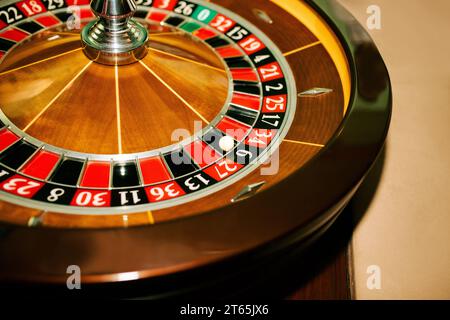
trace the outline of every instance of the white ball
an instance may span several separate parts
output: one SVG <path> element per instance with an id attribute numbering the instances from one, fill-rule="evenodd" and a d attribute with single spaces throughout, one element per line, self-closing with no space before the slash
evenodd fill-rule
<path id="1" fill-rule="evenodd" d="M 228 136 L 225 136 L 220 139 L 219 144 L 220 148 L 226 152 L 231 151 L 234 147 L 234 140 L 232 137 Z"/>

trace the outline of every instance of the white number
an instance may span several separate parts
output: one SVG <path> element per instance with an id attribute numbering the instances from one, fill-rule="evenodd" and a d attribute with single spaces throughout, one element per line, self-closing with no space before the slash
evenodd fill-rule
<path id="1" fill-rule="evenodd" d="M 218 16 L 215 20 L 215 22 L 211 24 L 211 26 L 222 32 L 224 32 L 233 25 L 233 21 L 222 16 Z"/>
<path id="2" fill-rule="evenodd" d="M 189 16 L 193 13 L 194 5 L 195 4 L 188 4 L 184 1 L 180 1 L 178 5 L 180 5 L 173 11 L 184 15 Z"/>
<path id="3" fill-rule="evenodd" d="M 283 89 L 284 89 L 284 85 L 280 83 L 276 86 L 266 85 L 265 88 L 266 91 L 269 92 L 273 90 L 279 91 Z"/>
<path id="4" fill-rule="evenodd" d="M 197 19 L 200 21 L 204 21 L 209 18 L 209 17 L 211 13 L 211 11 L 207 9 L 204 9 L 198 14 Z"/>
<path id="5" fill-rule="evenodd" d="M 173 183 L 168 185 L 164 188 L 165 189 L 159 187 L 155 187 L 151 189 L 150 190 L 150 194 L 155 197 L 156 197 L 156 201 L 158 201 L 164 198 L 165 195 L 167 194 L 168 197 L 172 198 L 177 197 L 180 193 L 180 192 L 175 190 L 174 188 L 175 184 Z"/>
<path id="6" fill-rule="evenodd" d="M 24 17 L 18 12 L 18 10 L 14 7 L 10 7 L 6 10 L 0 11 L 0 16 L 3 15 L 6 17 L 6 22 L 9 24 L 13 23 L 18 20 Z"/>
<path id="7" fill-rule="evenodd" d="M 237 26 L 227 33 L 227 34 L 231 39 L 236 40 L 240 40 L 244 38 L 244 36 L 248 35 L 249 32 L 245 29 L 241 28 L 242 27 Z"/>
<path id="8" fill-rule="evenodd" d="M 270 78 L 273 77 L 278 76 L 280 75 L 279 70 L 277 65 L 272 65 L 274 66 L 264 68 L 260 68 L 260 71 L 264 79 Z"/>
<path id="9" fill-rule="evenodd" d="M 108 193 L 106 192 L 100 193 L 93 195 L 91 192 L 85 191 L 79 194 L 76 199 L 76 204 L 80 206 L 86 206 L 90 204 L 94 206 L 101 206 L 106 205 L 106 201 L 104 198 Z"/>
<path id="10" fill-rule="evenodd" d="M 261 47 L 261 43 L 255 39 L 253 38 L 251 38 L 247 40 L 240 44 L 243 49 L 247 51 L 255 51 Z"/>
<path id="11" fill-rule="evenodd" d="M 263 122 L 272 126 L 276 128 L 279 124 L 280 116 L 278 115 L 264 115 L 262 118 L 262 122 Z M 273 120 L 275 121 L 270 121 L 268 120 Z"/>
<path id="12" fill-rule="evenodd" d="M 269 97 L 269 98 L 266 99 L 265 104 L 266 109 L 270 111 L 280 111 L 280 112 L 284 111 L 285 107 L 285 100 L 282 96 L 277 99 Z"/>
<path id="13" fill-rule="evenodd" d="M 26 10 L 28 15 L 33 15 L 33 14 L 42 12 L 42 8 L 37 2 L 33 0 L 28 3 L 31 5 L 31 8 L 25 3 L 22 4 L 22 8 Z"/>
<path id="14" fill-rule="evenodd" d="M 64 196 L 65 191 L 64 190 L 60 188 L 55 188 L 57 189 L 54 189 L 50 192 L 50 196 L 47 197 L 47 200 L 50 202 L 54 202 L 58 200 L 63 194 Z"/>
<path id="15" fill-rule="evenodd" d="M 269 56 L 271 55 L 259 55 L 255 57 L 254 60 L 255 63 L 260 63 L 260 62 L 265 60 L 271 57 Z"/>
<path id="16" fill-rule="evenodd" d="M 8 191 L 15 191 L 20 195 L 26 196 L 32 194 L 29 190 L 40 186 L 40 184 L 35 182 L 20 178 L 16 178 L 11 180 L 3 186 L 4 189 Z M 22 185 L 23 186 L 18 186 L 18 185 Z"/>
<path id="17" fill-rule="evenodd" d="M 44 0 L 44 2 L 48 2 L 48 10 L 52 10 L 63 7 L 64 5 L 64 0 Z"/>
<path id="18" fill-rule="evenodd" d="M 258 132 L 258 130 L 255 134 L 255 137 L 254 137 L 248 140 L 252 143 L 254 143 L 260 145 L 267 145 L 267 140 L 273 136 L 272 132 Z"/>
<path id="19" fill-rule="evenodd" d="M 236 151 L 236 155 L 239 157 L 244 157 L 242 158 L 249 157 L 249 159 L 252 159 L 253 158 L 253 154 L 250 151 L 246 150 L 241 150 L 243 149 Z"/>
<path id="20" fill-rule="evenodd" d="M 211 181 L 206 179 L 200 174 L 194 177 L 190 178 L 185 181 L 185 185 L 192 191 L 196 191 L 200 189 L 202 185 L 194 182 L 191 182 L 195 179 L 199 180 L 203 185 L 208 186 L 210 182 Z"/>
<path id="21" fill-rule="evenodd" d="M 6 171 L 4 170 L 3 170 L 1 171 L 0 172 L 0 177 L 2 177 L 10 174 Z"/>
<path id="22" fill-rule="evenodd" d="M 216 171 L 221 179 L 223 179 L 228 176 L 232 173 L 238 170 L 238 166 L 229 164 L 226 160 L 225 160 L 217 164 L 219 165 L 215 167 Z M 226 172 L 221 172 L 220 168 L 221 169 L 225 169 Z"/>

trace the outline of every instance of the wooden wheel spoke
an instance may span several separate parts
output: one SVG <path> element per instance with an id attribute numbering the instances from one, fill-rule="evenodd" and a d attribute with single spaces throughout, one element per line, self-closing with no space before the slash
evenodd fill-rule
<path id="1" fill-rule="evenodd" d="M 288 139 L 284 139 L 283 141 L 289 143 L 298 144 L 303 145 L 316 147 L 321 148 L 325 147 L 325 145 L 321 144 L 312 143 L 310 142 L 300 141 Z"/>
<path id="2" fill-rule="evenodd" d="M 88 68 L 92 63 L 92 61 L 90 61 L 83 67 L 63 89 L 59 91 L 55 97 L 34 117 L 24 128 L 23 131 L 26 132 L 43 114 L 53 105 L 55 101 L 57 101 L 60 96 L 80 77 Z"/>
<path id="3" fill-rule="evenodd" d="M 209 121 L 189 103 L 176 91 L 165 81 L 157 74 L 146 64 L 142 61 L 140 61 L 140 64 L 148 71 L 159 81 L 170 91 L 187 107 L 194 113 L 204 122 L 209 125 Z"/>
<path id="4" fill-rule="evenodd" d="M 282 54 L 286 57 L 291 55 L 302 51 L 315 46 L 320 44 L 321 42 L 319 41 L 317 41 L 312 43 L 301 47 L 290 51 Z"/>
<path id="5" fill-rule="evenodd" d="M 121 154 L 123 153 L 122 142 L 121 120 L 120 99 L 119 80 L 118 67 L 119 66 L 115 66 L 115 89 L 116 103 L 117 123 L 118 146 L 118 153 Z"/>
<path id="6" fill-rule="evenodd" d="M 191 63 L 207 68 L 217 71 L 225 73 L 226 71 L 223 69 L 218 68 L 207 64 L 203 63 L 187 58 L 181 56 L 166 52 L 162 50 L 157 49 L 150 47 L 148 49 L 155 52 L 165 55 L 184 61 Z"/>
<path id="7" fill-rule="evenodd" d="M 67 55 L 77 52 L 78 52 L 83 49 L 82 48 L 79 48 L 72 50 L 55 55 L 50 57 L 33 62 L 23 66 L 12 69 L 2 72 L 0 72 L 0 76 L 2 76 L 20 70 L 45 62 L 61 57 Z"/>

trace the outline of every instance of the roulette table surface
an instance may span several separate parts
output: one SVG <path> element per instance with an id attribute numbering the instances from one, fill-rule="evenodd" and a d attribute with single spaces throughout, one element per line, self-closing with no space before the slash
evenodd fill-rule
<path id="1" fill-rule="evenodd" d="M 388 73 L 381 57 L 371 39 L 354 18 L 334 1 L 310 0 L 207 1 L 149 0 L 122 1 L 84 0 L 0 1 L 0 281 L 9 285 L 65 286 L 70 267 L 79 267 L 82 285 L 120 291 L 136 289 L 142 295 L 153 297 L 176 295 L 231 277 L 261 263 L 309 246 L 331 226 L 358 188 L 380 152 L 388 130 L 391 112 L 391 91 Z"/>

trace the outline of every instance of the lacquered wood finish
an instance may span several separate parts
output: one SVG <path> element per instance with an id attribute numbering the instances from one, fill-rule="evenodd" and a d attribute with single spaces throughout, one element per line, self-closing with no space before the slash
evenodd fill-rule
<path id="1" fill-rule="evenodd" d="M 291 51 L 308 44 L 313 46 L 286 56 L 295 72 L 298 90 L 329 86 L 333 91 L 326 96 L 299 98 L 297 116 L 288 137 L 291 141 L 281 144 L 281 169 L 278 175 L 267 177 L 256 171 L 233 186 L 214 195 L 179 207 L 153 212 L 150 219 L 148 213 L 138 214 L 137 224 L 147 224 L 187 215 L 192 217 L 149 226 L 103 230 L 66 230 L 43 228 L 8 227 L 7 237 L 0 243 L 0 256 L 9 257 L 0 267 L 0 278 L 66 283 L 66 266 L 76 263 L 82 267 L 84 283 L 91 283 L 123 281 L 127 275 L 140 279 L 157 277 L 213 264 L 240 254 L 252 252 L 254 263 L 260 257 L 302 241 L 333 220 L 350 198 L 377 156 L 386 136 L 391 108 L 389 79 L 386 71 L 373 75 L 371 67 L 385 70 L 383 62 L 373 44 L 365 37 L 351 38 L 345 30 L 334 26 L 342 39 L 353 74 L 358 73 L 358 78 L 353 77 L 352 98 L 347 117 L 342 121 L 345 107 L 339 75 L 328 53 L 320 44 L 312 45 L 317 40 L 301 23 L 270 1 L 220 1 L 221 5 L 228 6 L 262 29 L 282 50 Z M 131 217 L 93 218 L 47 213 L 41 215 L 41 225 L 64 227 L 130 226 Z M 230 199 L 246 184 L 268 180 L 263 190 L 251 199 L 231 204 Z M 327 15 L 337 22 L 343 22 L 334 13 L 337 9 L 341 17 L 349 15 L 334 2 L 330 3 L 317 0 L 314 4 L 319 12 L 327 7 Z M 283 29 L 284 33 L 275 32 L 251 12 L 254 7 L 277 13 L 272 16 L 275 26 Z M 357 53 L 362 46 L 371 52 L 370 59 Z M 370 82 L 383 83 L 368 93 L 365 89 Z M 364 32 L 359 25 L 351 25 L 352 32 Z M 18 222 L 26 221 L 19 212 L 14 218 Z M 48 258 L 49 247 L 52 253 L 53 259 Z M 313 70 L 311 63 L 319 64 Z M 28 215 L 37 215 L 33 210 Z M 40 269 L 38 274 L 32 272 Z"/>
<path id="2" fill-rule="evenodd" d="M 149 52 L 141 63 L 119 67 L 117 71 L 118 87 L 116 88 L 116 68 L 95 64 L 86 65 L 90 62 L 80 50 L 72 51 L 79 40 L 73 31 L 61 31 L 60 27 L 38 36 L 37 42 L 30 41 L 14 50 L 30 52 L 29 45 L 36 51 L 47 50 L 47 42 L 41 40 L 61 34 L 65 42 L 55 42 L 57 55 L 67 53 L 60 57 L 3 75 L 4 80 L 0 88 L 14 85 L 13 79 L 25 84 L 28 78 L 42 81 L 41 77 L 58 82 L 49 90 L 45 90 L 30 101 L 21 100 L 16 103 L 5 103 L 3 111 L 21 129 L 28 127 L 27 133 L 40 140 L 65 149 L 96 154 L 137 153 L 175 144 L 171 136 L 175 129 L 183 129 L 192 134 L 198 126 L 204 127 L 217 116 L 226 101 L 228 93 L 228 78 L 223 64 L 211 49 L 178 31 L 149 24 L 150 35 Z M 249 20 L 265 32 L 288 55 L 287 59 L 294 72 L 298 93 L 317 87 L 330 88 L 332 92 L 323 96 L 299 98 L 294 121 L 279 154 L 274 155 L 273 162 L 279 161 L 277 175 L 263 175 L 257 170 L 231 187 L 199 200 L 167 209 L 123 216 L 111 216 L 69 215 L 47 212 L 39 220 L 44 226 L 63 227 L 116 227 L 156 223 L 203 213 L 230 205 L 231 200 L 247 185 L 266 181 L 264 189 L 269 189 L 300 168 L 316 155 L 330 139 L 342 121 L 344 106 L 341 80 L 330 56 L 315 36 L 294 18 L 265 1 L 258 1 L 258 6 L 279 18 L 276 24 L 269 24 L 257 18 L 248 6 L 229 1 L 229 8 Z M 7 69 L 21 67 L 13 51 L 4 62 Z M 27 86 L 13 95 L 6 87 L 4 97 L 27 96 Z M 49 102 L 75 77 L 73 83 L 48 107 Z M 166 85 L 171 88 L 201 115 L 195 114 Z M 31 104 L 34 111 L 17 114 L 19 110 L 25 110 L 24 105 Z M 49 108 L 29 127 L 30 123 L 45 106 Z M 306 46 L 312 46 L 294 53 L 290 52 Z M 120 110 L 120 125 L 118 119 L 117 106 Z M 30 63 L 26 58 L 22 65 Z M 153 75 L 145 66 L 153 70 Z M 46 58 L 53 56 L 49 52 Z M 119 93 L 117 102 L 116 89 Z"/>

